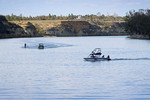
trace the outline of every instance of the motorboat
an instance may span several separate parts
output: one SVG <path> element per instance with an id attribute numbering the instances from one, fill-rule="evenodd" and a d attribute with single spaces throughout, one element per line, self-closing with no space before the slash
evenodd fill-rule
<path id="1" fill-rule="evenodd" d="M 38 49 L 44 49 L 44 47 L 43 43 L 40 43 L 38 47 Z"/>
<path id="2" fill-rule="evenodd" d="M 109 55 L 106 57 L 104 57 L 104 54 L 102 57 L 101 48 L 95 48 L 86 59 L 85 57 L 84 60 L 89 61 L 107 61 L 111 60 Z"/>

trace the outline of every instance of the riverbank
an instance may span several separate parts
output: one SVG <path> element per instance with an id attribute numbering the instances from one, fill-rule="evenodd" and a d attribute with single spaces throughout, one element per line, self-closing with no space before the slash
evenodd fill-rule
<path id="1" fill-rule="evenodd" d="M 146 35 L 142 35 L 134 34 L 135 35 L 131 35 L 127 38 L 136 39 L 148 39 L 149 41 L 150 37 L 150 36 Z"/>
<path id="2" fill-rule="evenodd" d="M 0 16 L 0 38 L 9 38 L 28 37 L 49 37 L 53 36 L 58 37 L 77 36 L 118 36 L 127 35 L 127 34 L 124 30 L 124 22 L 108 21 L 99 22 L 95 23 L 91 23 L 87 21 L 77 21 L 59 20 L 35 20 L 17 21 L 7 21 L 4 16 Z"/>

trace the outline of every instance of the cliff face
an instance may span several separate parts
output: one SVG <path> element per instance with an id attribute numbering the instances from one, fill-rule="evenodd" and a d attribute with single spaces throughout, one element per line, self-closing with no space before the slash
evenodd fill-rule
<path id="1" fill-rule="evenodd" d="M 0 20 L 1 18 L 0 23 L 0 38 L 16 37 L 18 37 L 26 35 L 26 34 L 23 29 L 23 28 L 15 24 L 10 23 L 2 17 L 0 15 Z"/>
<path id="2" fill-rule="evenodd" d="M 65 27 L 63 28 L 68 29 L 66 28 L 71 29 L 69 30 L 75 32 L 73 33 L 78 33 L 82 30 L 91 28 L 90 27 L 90 24 L 88 22 L 84 21 L 62 21 L 61 23 L 61 27 Z M 66 30 L 66 31 L 67 31 L 68 30 Z"/>
<path id="3" fill-rule="evenodd" d="M 7 21 L 5 17 L 0 15 L 0 38 L 4 38 L 17 37 L 26 37 L 35 36 L 39 36 L 39 34 L 36 30 L 36 29 L 31 23 L 27 23 L 26 26 L 27 27 L 22 28 L 21 26 L 14 24 L 16 23 L 11 23 Z"/>
<path id="4" fill-rule="evenodd" d="M 5 18 L 4 16 L 0 16 L 0 38 L 18 37 L 29 37 L 46 36 L 96 36 L 113 35 L 126 35 L 125 31 L 124 30 L 124 23 L 110 22 L 105 21 L 103 22 L 93 22 L 91 25 L 89 22 L 85 21 L 66 21 L 48 20 L 37 20 L 33 21 L 31 20 L 30 22 L 26 21 L 18 21 L 8 22 Z"/>
<path id="5" fill-rule="evenodd" d="M 32 23 L 28 22 L 20 22 L 16 24 L 20 26 L 21 26 L 25 32 L 27 36 L 32 36 L 30 37 L 36 36 L 40 36 L 40 35 L 36 28 Z"/>
<path id="6" fill-rule="evenodd" d="M 46 31 L 46 35 L 55 36 L 93 36 L 108 35 L 114 35 L 118 34 L 119 35 L 123 35 L 125 34 L 124 27 L 123 23 L 115 23 L 108 25 L 104 24 L 106 23 L 101 23 L 97 25 L 93 25 L 88 22 L 84 21 L 62 21 L 60 25 L 59 23 L 59 25 L 54 27 L 47 30 Z"/>

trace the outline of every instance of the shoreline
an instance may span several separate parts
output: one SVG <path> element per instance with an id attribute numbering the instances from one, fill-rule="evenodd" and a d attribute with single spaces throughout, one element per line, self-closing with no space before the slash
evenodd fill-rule
<path id="1" fill-rule="evenodd" d="M 128 39 L 129 38 L 134 39 L 141 39 L 146 40 L 150 40 L 150 36 L 146 35 L 145 36 L 143 35 L 137 35 L 133 34 L 135 35 L 129 35 Z"/>
<path id="2" fill-rule="evenodd" d="M 69 36 L 47 36 L 49 35 L 43 36 L 33 36 L 29 37 L 31 36 L 27 36 L 15 37 L 11 37 L 13 36 L 9 37 L 8 36 L 6 37 L 0 37 L 0 39 L 6 39 L 19 38 L 32 38 L 45 37 L 86 37 L 99 36 L 128 36 L 128 34 L 120 35 L 116 35 L 112 34 L 114 35 L 85 35 L 79 36 L 75 35 Z"/>

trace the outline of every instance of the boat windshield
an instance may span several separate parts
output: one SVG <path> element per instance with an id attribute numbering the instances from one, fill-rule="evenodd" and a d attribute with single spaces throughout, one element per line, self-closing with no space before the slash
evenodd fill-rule
<path id="1" fill-rule="evenodd" d="M 39 46 L 43 46 L 43 43 L 40 43 Z"/>

